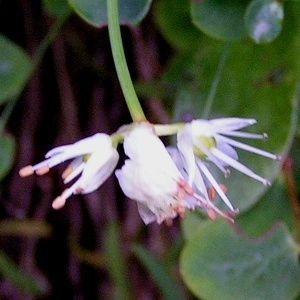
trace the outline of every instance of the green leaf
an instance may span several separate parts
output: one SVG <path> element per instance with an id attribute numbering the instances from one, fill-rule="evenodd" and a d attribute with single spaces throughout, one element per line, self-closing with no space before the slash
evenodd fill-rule
<path id="1" fill-rule="evenodd" d="M 187 242 L 181 257 L 181 272 L 184 280 L 193 293 L 202 299 L 217 300 L 230 300 L 234 299 L 245 300 L 255 299 L 264 300 L 285 300 L 294 299 L 299 292 L 300 269 L 298 263 L 298 251 L 286 227 L 281 224 L 273 231 L 260 238 L 256 239 L 236 234 L 222 219 L 217 222 L 212 223 Z"/>
<path id="2" fill-rule="evenodd" d="M 0 250 L 0 274 L 5 278 L 6 278 L 12 282 L 16 287 L 22 291 L 24 291 L 37 296 L 44 294 L 46 290 L 46 288 L 39 285 L 35 280 L 24 273 L 4 252 Z"/>
<path id="3" fill-rule="evenodd" d="M 284 13 L 282 3 L 275 0 L 253 0 L 248 7 L 245 16 L 245 22 L 248 33 L 251 38 L 257 43 L 263 43 L 270 42 L 276 38 L 279 34 L 282 28 L 282 22 Z"/>
<path id="4" fill-rule="evenodd" d="M 11 41 L 4 36 L 0 34 L 0 54 L 1 52 L 0 61 L 0 106 L 4 103 L 20 93 L 24 87 L 30 73 L 31 69 L 31 62 L 27 54 L 21 48 Z"/>
<path id="5" fill-rule="evenodd" d="M 223 40 L 235 40 L 243 38 L 246 34 L 244 22 L 244 16 L 247 5 L 249 1 L 247 0 L 211 0 L 207 1 L 191 0 L 191 11 L 192 19 L 194 23 L 197 27 L 208 35 L 215 38 Z"/>
<path id="6" fill-rule="evenodd" d="M 57 16 L 59 16 L 63 14 L 67 14 L 71 12 L 71 8 L 69 5 L 67 0 L 43 0 L 43 4 L 45 9 L 51 14 Z"/>
<path id="7" fill-rule="evenodd" d="M 15 153 L 16 149 L 16 145 L 15 141 L 13 137 L 8 135 L 3 135 L 5 136 L 0 136 L 0 180 L 2 180 L 7 174 L 10 170 L 14 161 Z"/>
<path id="8" fill-rule="evenodd" d="M 183 234 L 185 239 L 189 239 L 191 238 L 201 230 L 208 224 L 212 221 L 205 219 L 198 211 L 188 211 L 186 214 L 185 218 L 181 222 L 181 226 Z"/>
<path id="9" fill-rule="evenodd" d="M 177 287 L 178 285 L 172 278 L 169 274 L 164 265 L 164 264 L 155 257 L 148 251 L 140 245 L 134 245 L 132 248 L 133 252 L 143 264 L 153 280 L 156 284 L 160 292 L 164 299 L 169 300 L 176 300 L 183 299 L 183 297 L 180 292 L 180 291 Z"/>
<path id="10" fill-rule="evenodd" d="M 156 22 L 161 32 L 169 43 L 174 47 L 179 50 L 187 51 L 192 49 L 198 45 L 201 41 L 201 33 L 195 27 L 192 23 L 190 16 L 189 1 L 187 0 L 161 0 L 156 3 L 155 8 L 154 14 Z"/>
<path id="11" fill-rule="evenodd" d="M 285 23 L 281 34 L 272 44 L 256 45 L 248 41 L 233 43 L 224 67 L 210 113 L 208 118 L 221 117 L 239 117 L 254 118 L 258 121 L 257 125 L 252 126 L 248 131 L 259 133 L 267 132 L 270 138 L 265 141 L 259 140 L 241 140 L 244 142 L 256 147 L 284 156 L 290 147 L 296 124 L 296 112 L 298 97 L 297 92 L 300 55 L 299 48 L 300 36 L 296 29 L 299 28 L 299 2 L 286 2 L 286 8 L 289 18 Z M 189 72 L 189 79 L 183 79 L 177 86 L 175 116 L 176 121 L 188 120 L 192 118 L 201 118 L 224 47 L 224 43 L 208 39 L 203 41 L 201 48 L 194 55 L 193 62 L 187 61 L 186 68 Z M 256 203 L 266 191 L 266 187 L 260 183 L 232 169 L 230 178 L 224 178 L 220 171 L 211 166 L 211 171 L 218 181 L 226 185 L 228 189 L 228 197 L 241 212 L 246 210 Z M 238 150 L 240 162 L 262 176 L 273 181 L 280 169 L 280 163 L 259 156 L 242 150 Z M 216 204 L 222 205 L 220 200 L 216 198 Z"/>
<path id="12" fill-rule="evenodd" d="M 290 201 L 289 196 L 286 189 L 284 185 L 284 180 L 281 175 L 273 184 L 272 186 L 257 204 L 250 210 L 236 218 L 236 222 L 239 227 L 248 234 L 252 236 L 258 236 L 262 234 L 271 228 L 274 224 L 279 222 L 283 222 L 287 225 L 290 230 L 294 230 L 294 220 Z"/>
<path id="13" fill-rule="evenodd" d="M 116 222 L 112 222 L 107 225 L 105 233 L 105 259 L 108 273 L 114 285 L 115 290 L 114 291 L 115 294 L 114 299 L 132 299 L 131 287 L 128 278 L 126 271 L 126 263 L 122 251 L 122 247 L 120 241 L 120 232 L 118 224 Z"/>
<path id="14" fill-rule="evenodd" d="M 107 25 L 107 13 L 106 0 L 68 0 L 69 4 L 80 17 L 88 23 L 96 27 L 101 27 Z M 121 24 L 126 24 L 135 25 L 143 19 L 147 13 L 150 7 L 152 0 L 119 0 L 119 18 Z"/>

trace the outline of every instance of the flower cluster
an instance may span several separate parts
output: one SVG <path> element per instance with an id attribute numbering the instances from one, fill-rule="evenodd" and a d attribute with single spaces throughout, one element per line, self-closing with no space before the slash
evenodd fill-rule
<path id="1" fill-rule="evenodd" d="M 186 124 L 180 124 L 176 127 L 177 139 L 177 149 L 168 151 L 157 134 L 162 125 L 155 126 L 148 123 L 140 123 L 123 128 L 112 136 L 100 133 L 70 145 L 55 148 L 46 154 L 46 160 L 33 166 L 26 166 L 20 170 L 20 176 L 25 177 L 34 173 L 41 175 L 46 173 L 54 166 L 69 159 L 73 159 L 62 175 L 65 184 L 77 178 L 75 182 L 53 201 L 52 207 L 56 209 L 61 208 L 72 194 L 93 192 L 112 174 L 118 162 L 119 156 L 115 146 L 122 141 L 127 158 L 121 169 L 115 171 L 116 176 L 123 191 L 128 198 L 137 201 L 139 214 L 146 224 L 156 221 L 160 224 L 165 221 L 169 223 L 178 215 L 183 217 L 187 209 L 192 210 L 199 208 L 203 209 L 211 219 L 215 219 L 218 214 L 231 221 L 233 216 L 237 212 L 226 195 L 226 187 L 216 181 L 209 169 L 208 163 L 214 163 L 224 174 L 226 178 L 230 173 L 228 167 L 231 167 L 267 185 L 271 183 L 252 171 L 238 161 L 238 156 L 234 147 L 276 160 L 278 157 L 270 153 L 250 146 L 235 140 L 229 137 L 254 138 L 263 138 L 267 136 L 238 131 L 240 129 L 255 123 L 255 119 L 227 118 L 206 120 L 199 119 Z M 229 212 L 223 212 L 212 203 L 217 194 L 229 208 Z M 164 125 L 167 132 L 168 125 Z"/>

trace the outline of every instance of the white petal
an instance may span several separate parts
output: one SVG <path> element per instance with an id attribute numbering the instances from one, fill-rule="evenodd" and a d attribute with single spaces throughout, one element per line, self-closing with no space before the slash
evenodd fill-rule
<path id="1" fill-rule="evenodd" d="M 85 167 L 79 180 L 79 187 L 83 189 L 82 192 L 84 194 L 92 192 L 105 182 L 106 180 L 112 173 L 118 163 L 119 155 L 115 148 L 111 148 L 112 152 L 105 155 L 101 152 L 96 152 L 91 155 L 87 162 Z"/>
<path id="2" fill-rule="evenodd" d="M 82 157 L 77 157 L 79 158 L 75 158 L 68 167 L 69 168 L 73 169 L 73 171 L 64 179 L 64 183 L 66 184 L 73 180 L 76 177 L 82 172 L 86 164 L 87 163 L 83 162 Z"/>
<path id="3" fill-rule="evenodd" d="M 111 145 L 111 139 L 109 135 L 101 133 L 98 133 L 92 136 L 81 140 L 73 144 L 57 147 L 51 150 L 46 154 L 46 158 L 58 156 L 63 155 L 60 157 L 63 157 L 63 161 L 78 156 L 91 153 L 95 151 L 100 151 L 102 146 Z"/>
<path id="4" fill-rule="evenodd" d="M 191 187 L 193 182 L 195 177 L 196 171 L 195 157 L 193 149 L 193 141 L 191 133 L 191 126 L 187 125 L 186 126 L 183 130 L 182 130 L 178 132 L 177 137 L 177 146 L 180 152 L 183 156 L 187 173 L 188 173 L 188 182 Z"/>
<path id="5" fill-rule="evenodd" d="M 235 211 L 231 203 L 214 178 L 205 165 L 202 161 L 198 160 L 197 163 L 199 167 L 205 176 L 222 199 L 229 208 L 233 211 Z"/>
<path id="6" fill-rule="evenodd" d="M 189 179 L 189 177 L 187 171 L 187 166 L 184 158 L 177 148 L 173 147 L 167 147 L 167 150 L 176 166 L 180 172 L 183 178 L 187 183 Z"/>
<path id="7" fill-rule="evenodd" d="M 226 177 L 228 174 L 228 170 L 225 169 L 224 166 L 227 166 L 222 163 L 213 155 L 212 156 L 211 150 L 209 150 L 199 141 L 197 140 L 193 143 L 206 155 L 207 159 L 214 163 L 225 175 Z"/>
<path id="8" fill-rule="evenodd" d="M 220 136 L 218 135 L 217 139 L 233 146 L 250 152 L 266 157 L 270 158 L 274 160 L 277 160 L 278 158 L 277 156 L 269 152 L 253 147 L 248 145 L 231 139 L 226 137 Z"/>
<path id="9" fill-rule="evenodd" d="M 234 148 L 231 147 L 231 146 L 224 142 L 220 139 L 221 140 L 217 140 L 217 146 L 216 146 L 221 152 L 225 153 L 233 159 L 236 160 L 238 160 L 238 155 Z"/>
<path id="10" fill-rule="evenodd" d="M 207 188 L 203 179 L 201 172 L 197 169 L 195 178 L 194 183 L 199 193 L 200 191 L 201 195 L 203 195 L 206 200 L 209 199 L 207 191 Z"/>
<path id="11" fill-rule="evenodd" d="M 154 166 L 157 168 L 162 169 L 177 178 L 182 176 L 174 163 L 161 140 L 154 134 L 149 126 L 145 125 L 137 125 L 129 134 L 124 140 L 124 149 L 127 156 L 140 164 Z"/>
<path id="12" fill-rule="evenodd" d="M 156 216 L 147 206 L 143 204 L 138 202 L 138 204 L 137 202 L 139 214 L 142 219 L 146 225 L 147 225 L 155 221 L 156 220 Z"/>
<path id="13" fill-rule="evenodd" d="M 117 170 L 115 173 L 118 179 L 120 186 L 127 197 L 142 204 L 155 214 L 158 223 L 162 222 L 166 218 L 171 218 L 176 216 L 176 213 L 172 207 L 178 202 L 175 198 L 178 188 L 177 183 L 168 173 L 154 167 L 154 168 L 149 165 L 142 165 L 131 160 L 126 160 L 121 170 Z"/>
<path id="14" fill-rule="evenodd" d="M 115 174 L 119 182 L 120 186 L 124 193 L 127 197 L 134 200 L 141 199 L 143 198 L 143 192 L 139 190 L 138 185 L 135 179 L 138 176 L 135 174 L 136 170 L 135 163 L 130 160 L 125 160 L 125 162 L 121 169 L 115 171 Z"/>
<path id="15" fill-rule="evenodd" d="M 267 135 L 265 133 L 263 134 L 250 133 L 246 132 L 236 131 L 230 131 L 221 134 L 224 134 L 228 136 L 239 137 L 243 138 L 256 139 L 266 139 L 267 137 Z"/>
<path id="16" fill-rule="evenodd" d="M 215 155 L 220 159 L 222 160 L 230 166 L 243 173 L 250 177 L 251 177 L 259 181 L 260 181 L 266 185 L 270 185 L 269 181 L 268 180 L 263 178 L 255 173 L 251 170 L 237 161 L 228 156 L 217 149 L 215 147 L 212 151 L 214 155 Z"/>
<path id="17" fill-rule="evenodd" d="M 214 126 L 218 127 L 218 132 L 221 133 L 225 133 L 225 132 L 237 130 L 245 127 L 250 126 L 256 123 L 256 120 L 254 119 L 238 118 L 218 118 L 208 121 L 210 122 L 212 126 Z"/>
<path id="18" fill-rule="evenodd" d="M 212 125 L 210 122 L 210 121 L 202 119 L 196 119 L 198 120 L 193 120 L 190 124 L 191 127 L 190 130 L 194 140 L 195 137 L 203 136 L 204 137 L 213 137 L 216 132 L 217 127 Z M 183 130 L 188 127 L 189 124 L 187 124 Z"/>

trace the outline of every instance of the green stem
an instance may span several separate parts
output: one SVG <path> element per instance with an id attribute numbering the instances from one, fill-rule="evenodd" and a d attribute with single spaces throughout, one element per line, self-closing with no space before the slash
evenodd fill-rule
<path id="1" fill-rule="evenodd" d="M 125 99 L 127 105 L 132 118 L 134 122 L 139 122 L 147 120 L 145 116 L 135 91 L 130 75 L 126 61 L 122 41 L 119 22 L 118 9 L 118 0 L 107 0 L 107 4 L 108 26 L 110 42 L 114 61 L 117 73 L 119 80 Z"/>
<path id="2" fill-rule="evenodd" d="M 222 55 L 220 59 L 217 71 L 211 88 L 209 94 L 208 98 L 205 105 L 204 110 L 202 117 L 204 118 L 208 118 L 209 114 L 210 114 L 213 102 L 220 79 L 225 63 L 227 57 L 229 52 L 230 44 L 232 43 L 228 42 L 225 45 Z"/>

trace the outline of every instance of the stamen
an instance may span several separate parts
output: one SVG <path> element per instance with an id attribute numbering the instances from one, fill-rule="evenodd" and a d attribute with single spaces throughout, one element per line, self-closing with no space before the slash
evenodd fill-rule
<path id="1" fill-rule="evenodd" d="M 47 165 L 45 166 L 44 166 L 36 170 L 36 174 L 40 176 L 45 174 L 49 172 L 50 169 L 48 165 Z"/>
<path id="2" fill-rule="evenodd" d="M 210 200 L 214 200 L 216 196 L 216 192 L 214 188 L 212 187 L 208 187 L 207 190 L 208 196 Z"/>
<path id="3" fill-rule="evenodd" d="M 224 184 L 220 183 L 219 185 L 222 191 L 226 194 L 228 190 L 226 186 Z"/>
<path id="4" fill-rule="evenodd" d="M 215 221 L 217 217 L 217 216 L 214 210 L 210 208 L 208 209 L 207 210 L 207 215 L 211 220 Z"/>
<path id="5" fill-rule="evenodd" d="M 64 171 L 61 176 L 64 181 L 72 172 L 73 172 L 74 168 L 70 166 L 68 166 Z"/>
<path id="6" fill-rule="evenodd" d="M 66 199 L 61 196 L 58 196 L 52 203 L 52 205 L 53 209 L 57 210 L 61 208 L 65 205 L 66 201 Z"/>
<path id="7" fill-rule="evenodd" d="M 271 183 L 266 179 L 265 179 L 258 175 L 248 168 L 237 161 L 233 159 L 224 153 L 220 151 L 216 148 L 215 147 L 212 151 L 213 154 L 218 158 L 230 166 L 243 173 L 250 177 L 262 182 L 264 184 L 268 186 Z"/>
<path id="8" fill-rule="evenodd" d="M 77 194 L 78 194 L 82 193 L 84 189 L 80 187 L 77 187 L 75 190 Z"/>
<path id="9" fill-rule="evenodd" d="M 183 206 L 181 205 L 177 205 L 179 206 L 175 209 L 176 211 L 180 216 L 181 217 L 185 215 L 185 210 L 187 209 Z"/>
<path id="10" fill-rule="evenodd" d="M 193 191 L 192 187 L 189 186 L 187 182 L 186 182 L 181 178 L 179 178 L 177 182 L 179 188 L 183 189 L 183 191 L 187 193 L 189 195 L 193 195 L 194 191 Z"/>
<path id="11" fill-rule="evenodd" d="M 228 169 L 226 169 L 225 175 L 224 173 L 225 178 L 228 178 L 231 174 L 230 170 Z"/>
<path id="12" fill-rule="evenodd" d="M 208 196 L 210 200 L 214 200 L 216 196 L 216 189 L 215 191 L 214 187 L 208 187 L 207 190 Z M 220 183 L 219 186 L 224 193 L 228 192 L 227 191 L 227 187 L 224 185 Z"/>
<path id="13" fill-rule="evenodd" d="M 23 167 L 23 168 L 19 170 L 19 175 L 22 177 L 26 177 L 32 175 L 34 172 L 34 170 L 32 165 L 27 165 L 29 166 Z"/>
<path id="14" fill-rule="evenodd" d="M 199 200 L 200 207 L 205 207 L 207 208 L 207 214 L 213 215 L 212 214 L 211 212 L 208 212 L 209 209 L 213 210 L 214 212 L 228 220 L 233 223 L 234 223 L 234 220 L 230 215 L 226 214 L 216 207 L 212 202 L 208 201 L 203 201 L 204 199 L 200 196 L 198 194 L 194 193 L 193 195 L 195 198 L 195 199 Z M 234 213 L 237 211 L 235 210 L 232 212 Z"/>
<path id="15" fill-rule="evenodd" d="M 171 219 L 165 219 L 165 224 L 170 227 L 171 226 L 173 225 L 173 220 Z M 158 224 L 161 224 L 161 222 L 159 223 L 158 221 Z"/>
<path id="16" fill-rule="evenodd" d="M 246 151 L 257 154 L 258 155 L 270 158 L 271 159 L 275 160 L 279 157 L 269 152 L 256 148 L 251 146 L 234 140 L 220 135 L 218 135 L 218 139 L 234 147 L 239 148 Z"/>

